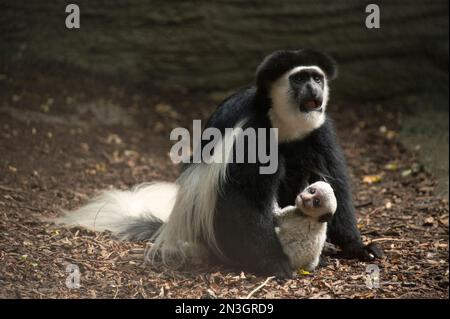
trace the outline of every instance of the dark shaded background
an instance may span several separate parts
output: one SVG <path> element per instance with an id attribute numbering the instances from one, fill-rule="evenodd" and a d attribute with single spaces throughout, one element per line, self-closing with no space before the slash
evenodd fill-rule
<path id="1" fill-rule="evenodd" d="M 448 0 L 376 1 L 381 9 L 381 29 L 369 29 L 365 27 L 365 6 L 371 2 L 353 0 L 345 1 L 263 1 L 259 0 L 241 1 L 199 1 L 81 0 L 75 1 L 81 9 L 81 30 L 69 30 L 65 28 L 65 6 L 74 1 L 17 1 L 5 0 L 0 6 L 1 60 L 10 63 L 29 63 L 48 66 L 63 64 L 85 71 L 104 74 L 131 81 L 149 82 L 165 86 L 180 86 L 195 89 L 229 89 L 252 79 L 254 69 L 264 56 L 274 50 L 282 48 L 291 49 L 306 47 L 322 48 L 337 58 L 341 65 L 341 79 L 336 84 L 336 95 L 345 98 L 375 99 L 446 90 L 448 85 Z"/>
<path id="2" fill-rule="evenodd" d="M 264 56 L 274 50 L 313 47 L 325 50 L 337 58 L 340 65 L 340 77 L 333 85 L 333 97 L 334 101 L 393 104 L 400 105 L 406 115 L 402 133 L 405 143 L 415 148 L 419 143 L 424 150 L 424 161 L 432 162 L 431 167 L 440 166 L 435 173 L 448 176 L 448 0 L 375 1 L 381 8 L 381 29 L 367 29 L 364 25 L 366 1 L 264 1 L 260 0 L 240 1 L 203 1 L 77 0 L 81 13 L 81 29 L 65 29 L 65 6 L 74 1 L 21 1 L 5 0 L 0 3 L 0 69 L 3 75 L 0 79 L 0 89 L 8 74 L 26 74 L 32 70 L 45 74 L 56 73 L 68 78 L 78 73 L 107 77 L 123 83 L 136 83 L 145 87 L 184 88 L 194 91 L 229 91 L 252 80 L 255 68 Z"/>

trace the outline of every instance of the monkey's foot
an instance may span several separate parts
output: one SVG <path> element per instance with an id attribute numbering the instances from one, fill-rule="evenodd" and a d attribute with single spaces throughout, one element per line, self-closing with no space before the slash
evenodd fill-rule
<path id="1" fill-rule="evenodd" d="M 384 255 L 381 249 L 376 243 L 371 243 L 365 246 L 363 245 L 353 245 L 344 247 L 343 251 L 337 254 L 337 256 L 348 259 L 358 259 L 361 261 L 372 261 L 380 258 Z"/>
<path id="2" fill-rule="evenodd" d="M 289 263 L 287 260 L 280 261 L 278 260 L 273 260 L 265 262 L 263 265 L 262 264 L 259 268 L 258 274 L 259 273 L 266 276 L 274 276 L 278 279 L 289 279 L 293 277 L 293 273 Z"/>

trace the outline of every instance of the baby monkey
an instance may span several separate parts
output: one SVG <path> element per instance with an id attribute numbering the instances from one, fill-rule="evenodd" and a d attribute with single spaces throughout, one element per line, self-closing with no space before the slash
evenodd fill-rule
<path id="1" fill-rule="evenodd" d="M 337 202 L 332 187 L 326 182 L 319 181 L 310 185 L 298 195 L 295 201 L 295 206 L 288 206 L 282 209 L 276 209 L 275 218 L 277 232 L 284 251 L 288 258 L 293 269 L 302 269 L 308 271 L 314 271 L 319 263 L 321 253 L 326 240 L 327 222 L 330 221 L 337 208 Z"/>

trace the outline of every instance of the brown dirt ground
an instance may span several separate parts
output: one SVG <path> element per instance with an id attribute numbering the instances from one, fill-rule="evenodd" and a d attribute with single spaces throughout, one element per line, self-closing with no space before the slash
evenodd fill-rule
<path id="1" fill-rule="evenodd" d="M 143 265 L 143 243 L 120 243 L 107 233 L 96 233 L 80 229 L 65 229 L 39 220 L 56 216 L 61 209 L 70 209 L 79 206 L 99 190 L 111 187 L 125 189 L 141 182 L 157 180 L 175 180 L 178 170 L 168 159 L 170 144 L 168 134 L 174 126 L 190 127 L 192 118 L 205 119 L 217 103 L 217 96 L 189 93 L 178 90 L 167 92 L 140 89 L 132 86 L 112 84 L 105 80 L 85 78 L 44 77 L 38 73 L 12 77 L 3 73 L 0 85 L 0 298 L 199 298 L 214 295 L 220 298 L 243 298 L 267 279 L 244 273 L 235 273 L 220 269 L 192 273 L 173 271 Z M 414 153 L 405 150 L 397 140 L 397 133 L 402 114 L 390 105 L 348 105 L 331 103 L 330 111 L 337 124 L 339 135 L 347 156 L 354 189 L 354 199 L 358 209 L 358 222 L 365 242 L 376 241 L 384 248 L 385 257 L 375 262 L 380 270 L 380 289 L 368 289 L 365 284 L 366 262 L 330 258 L 327 265 L 314 273 L 283 282 L 272 280 L 252 295 L 257 298 L 448 298 L 448 225 L 449 211 L 448 202 L 434 195 L 436 179 L 422 170 Z M 68 274 L 65 270 L 68 263 L 79 265 L 81 273 L 81 288 L 69 290 L 64 283 Z"/>

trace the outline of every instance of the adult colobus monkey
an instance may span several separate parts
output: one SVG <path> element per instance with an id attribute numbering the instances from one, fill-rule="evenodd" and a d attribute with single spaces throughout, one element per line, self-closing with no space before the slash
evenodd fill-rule
<path id="1" fill-rule="evenodd" d="M 329 93 L 328 82 L 337 76 L 337 68 L 333 59 L 319 51 L 305 49 L 294 51 L 277 51 L 265 58 L 256 71 L 256 85 L 240 90 L 222 102 L 208 121 L 206 128 L 213 127 L 225 132 L 225 128 L 278 128 L 278 169 L 272 174 L 260 174 L 259 168 L 261 164 L 258 159 L 256 163 L 194 163 L 187 165 L 176 183 L 158 183 L 142 185 L 129 192 L 112 191 L 107 192 L 76 212 L 67 213 L 63 219 L 64 223 L 82 225 L 100 230 L 109 229 L 123 239 L 154 239 L 153 252 L 157 252 L 164 260 L 174 256 L 181 257 L 197 247 L 207 247 L 212 254 L 240 268 L 262 274 L 274 274 L 281 277 L 290 276 L 291 272 L 288 259 L 283 251 L 274 229 L 274 208 L 276 203 L 281 207 L 293 205 L 297 194 L 308 185 L 319 180 L 326 180 L 335 191 L 338 206 L 335 214 L 328 227 L 328 239 L 342 248 L 347 257 L 369 260 L 381 254 L 374 245 L 364 246 L 357 228 L 343 153 L 336 141 L 332 124 L 325 114 Z M 234 139 L 226 134 L 221 143 L 228 147 L 234 143 Z"/>

